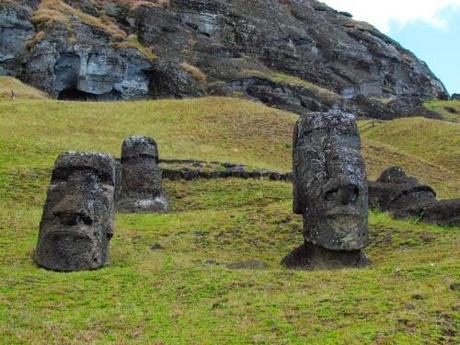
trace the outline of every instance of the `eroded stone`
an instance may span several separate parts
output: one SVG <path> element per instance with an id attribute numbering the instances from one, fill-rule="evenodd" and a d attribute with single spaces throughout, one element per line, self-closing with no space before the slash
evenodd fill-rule
<path id="1" fill-rule="evenodd" d="M 368 200 L 365 164 L 360 151 L 361 143 L 355 117 L 351 114 L 344 113 L 339 111 L 324 113 L 312 113 L 301 117 L 296 126 L 294 137 L 293 173 L 294 177 L 294 212 L 304 215 L 304 234 L 306 241 L 330 250 L 343 250 L 347 251 L 360 250 L 368 244 L 368 227 L 367 204 Z"/>
<path id="2" fill-rule="evenodd" d="M 294 212 L 303 215 L 305 245 L 300 252 L 310 252 L 308 256 L 303 257 L 314 266 L 315 262 L 336 261 L 346 266 L 363 262 L 361 250 L 367 246 L 369 240 L 368 233 L 368 201 L 367 182 L 365 166 L 361 151 L 361 143 L 355 116 L 341 111 L 333 111 L 325 113 L 310 113 L 303 116 L 298 120 L 294 132 L 293 155 L 294 199 L 293 206 Z M 289 266 L 292 266 L 292 258 L 299 258 L 298 254 L 291 253 L 285 260 L 285 265 L 289 260 Z M 306 266 L 304 261 L 298 266 Z"/>
<path id="3" fill-rule="evenodd" d="M 371 208 L 386 212 L 388 211 L 393 215 L 397 217 L 421 217 L 427 207 L 434 205 L 437 203 L 435 191 L 429 186 L 421 184 L 415 178 L 407 176 L 403 169 L 399 167 L 391 167 L 384 171 L 377 181 L 369 183 L 369 205 Z"/>
<path id="4" fill-rule="evenodd" d="M 133 136 L 126 139 L 122 146 L 122 156 L 121 160 L 122 166 L 122 178 L 121 195 L 118 204 L 118 209 L 123 212 L 164 212 L 168 210 L 168 202 L 162 191 L 162 173 L 159 164 L 159 156 L 156 142 L 151 138 L 140 136 Z"/>
<path id="5" fill-rule="evenodd" d="M 37 264 L 45 268 L 58 271 L 72 271 L 97 269 L 105 265 L 108 259 L 109 243 L 113 235 L 113 231 L 115 171 L 115 159 L 108 155 L 96 153 L 89 153 L 67 152 L 58 157 L 55 164 L 40 226 L 38 242 L 35 254 L 35 260 Z"/>

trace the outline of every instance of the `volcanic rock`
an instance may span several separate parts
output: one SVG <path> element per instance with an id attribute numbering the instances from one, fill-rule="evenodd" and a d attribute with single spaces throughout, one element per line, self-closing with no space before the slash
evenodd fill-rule
<path id="1" fill-rule="evenodd" d="M 368 205 L 367 182 L 364 160 L 361 154 L 361 143 L 355 116 L 339 111 L 334 111 L 326 113 L 310 113 L 303 116 L 297 122 L 294 132 L 293 155 L 294 199 L 293 205 L 294 213 L 303 214 L 305 247 L 300 252 L 306 251 L 310 252 L 309 256 L 304 258 L 313 265 L 317 257 L 319 262 L 331 260 L 345 263 L 354 263 L 363 262 L 361 250 L 367 246 L 369 240 L 368 235 Z M 300 255 L 293 253 L 291 259 L 285 258 L 289 262 Z M 311 250 L 312 246 L 319 250 Z"/>
<path id="2" fill-rule="evenodd" d="M 422 217 L 427 207 L 437 204 L 436 193 L 431 187 L 419 183 L 415 178 L 407 176 L 403 169 L 399 167 L 391 167 L 385 170 L 376 182 L 369 182 L 369 207 L 375 209 L 385 212 L 388 211 L 396 217 Z"/>
<path id="3" fill-rule="evenodd" d="M 0 0 L 0 74 L 14 75 L 46 91 L 53 97 L 64 99 L 103 100 L 174 97 L 180 98 L 207 95 L 240 95 L 263 102 L 269 105 L 300 113 L 340 108 L 362 117 L 387 118 L 417 114 L 432 117 L 440 116 L 421 107 L 423 99 L 448 98 L 448 92 L 426 65 L 410 52 L 369 24 L 352 19 L 348 13 L 338 12 L 319 2 L 312 0 L 195 0 L 191 1 L 179 0 L 142 2 L 98 1 L 13 1 Z"/>
<path id="4" fill-rule="evenodd" d="M 162 173 L 159 164 L 159 156 L 156 142 L 151 138 L 140 136 L 133 136 L 128 138 L 123 142 L 121 164 L 122 162 L 122 178 L 121 195 L 118 201 L 118 210 L 122 212 L 164 212 L 168 210 L 168 202 L 163 194 L 162 187 Z"/>
<path id="5" fill-rule="evenodd" d="M 113 157 L 104 154 L 92 153 L 80 153 L 70 152 L 63 154 L 56 160 L 40 226 L 38 242 L 34 258 L 37 264 L 47 269 L 59 271 L 72 271 L 97 269 L 105 265 L 108 259 L 109 242 L 113 235 L 115 164 Z"/>

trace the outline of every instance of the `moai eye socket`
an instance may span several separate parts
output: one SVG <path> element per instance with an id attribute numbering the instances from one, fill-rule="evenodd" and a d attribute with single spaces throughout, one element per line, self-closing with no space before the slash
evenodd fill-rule
<path id="1" fill-rule="evenodd" d="M 338 188 L 334 188 L 326 192 L 325 195 L 325 200 L 328 201 L 333 201 L 337 199 L 337 197 L 339 190 Z"/>

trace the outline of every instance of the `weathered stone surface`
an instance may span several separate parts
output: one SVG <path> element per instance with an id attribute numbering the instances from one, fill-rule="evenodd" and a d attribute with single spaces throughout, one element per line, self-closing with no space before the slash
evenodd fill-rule
<path id="1" fill-rule="evenodd" d="M 23 6 L 19 3 L 4 3 L 0 2 L 0 75 L 8 75 L 17 76 L 21 75 L 22 70 L 21 67 L 26 54 L 26 43 L 34 34 L 34 28 L 30 21 L 32 13 L 32 9 L 28 7 Z"/>
<path id="2" fill-rule="evenodd" d="M 122 178 L 121 195 L 118 204 L 118 210 L 122 212 L 163 212 L 168 210 L 168 202 L 162 191 L 162 173 L 159 164 L 159 155 L 157 145 L 153 139 L 142 136 L 133 136 L 128 138 L 123 142 L 121 164 L 122 162 Z"/>
<path id="3" fill-rule="evenodd" d="M 422 221 L 443 226 L 460 226 L 460 199 L 454 199 L 452 200 L 444 200 L 440 201 L 435 204 L 428 206 L 424 211 L 422 217 Z"/>
<path id="4" fill-rule="evenodd" d="M 368 206 L 367 181 L 364 161 L 361 154 L 361 143 L 355 117 L 351 114 L 344 113 L 339 111 L 333 111 L 326 113 L 312 113 L 302 116 L 297 122 L 294 133 L 293 154 L 294 200 L 294 212 L 304 215 L 304 236 L 306 241 L 329 250 L 342 251 L 353 251 L 363 249 L 368 243 L 368 218 L 367 214 Z"/>
<path id="5" fill-rule="evenodd" d="M 56 98 L 67 100 L 114 100 L 144 98 L 150 96 L 150 76 L 151 64 L 138 50 L 129 48 L 123 49 L 115 49 L 104 44 L 80 45 L 70 45 L 60 48 L 46 39 L 34 46 L 26 66 L 25 79 L 31 83 L 43 89 Z M 35 78 L 41 76 L 40 80 Z"/>
<path id="6" fill-rule="evenodd" d="M 243 165 L 239 164 L 215 162 L 210 162 L 194 160 L 160 160 L 160 164 L 162 168 L 162 175 L 164 179 L 175 180 L 215 179 L 224 178 L 258 179 L 274 180 L 275 181 L 292 181 L 292 173 L 284 173 L 273 171 L 256 169 L 256 170 L 251 169 Z"/>
<path id="7" fill-rule="evenodd" d="M 349 14 L 336 11 L 314 0 L 292 0 L 288 1 L 268 0 L 197 0 L 191 1 L 171 0 L 163 5 L 133 2 L 106 1 L 100 2 L 86 0 L 65 2 L 83 14 L 62 13 L 58 20 L 47 20 L 45 15 L 37 15 L 37 1 L 25 1 L 15 2 L 0 0 L 0 73 L 16 75 L 60 99 L 85 99 L 108 100 L 158 97 L 194 97 L 208 94 L 225 95 L 241 95 L 284 109 L 300 113 L 340 108 L 360 116 L 371 116 L 377 118 L 392 118 L 404 115 L 420 114 L 431 117 L 440 116 L 421 108 L 422 99 L 448 98 L 445 88 L 424 63 L 397 43 L 368 24 L 353 20 Z"/>
<path id="8" fill-rule="evenodd" d="M 369 183 L 369 204 L 370 208 L 376 209 L 384 212 L 388 211 L 397 217 L 421 217 L 425 209 L 430 206 L 436 204 L 436 193 L 431 187 L 420 184 L 414 177 L 408 177 L 402 168 L 398 167 L 391 167 L 385 170 L 377 181 Z"/>
<path id="9" fill-rule="evenodd" d="M 108 259 L 109 242 L 113 235 L 115 168 L 115 160 L 111 156 L 95 153 L 83 153 L 67 152 L 58 157 L 55 164 L 41 222 L 37 247 L 34 258 L 37 264 L 45 268 L 58 271 L 66 271 L 89 270 L 100 268 L 106 264 Z"/>
<path id="10" fill-rule="evenodd" d="M 333 251 L 318 247 L 307 242 L 293 251 L 282 260 L 282 265 L 288 268 L 295 269 L 336 269 L 344 267 L 363 267 L 369 265 L 370 261 L 369 260 L 362 250 L 352 251 Z"/>

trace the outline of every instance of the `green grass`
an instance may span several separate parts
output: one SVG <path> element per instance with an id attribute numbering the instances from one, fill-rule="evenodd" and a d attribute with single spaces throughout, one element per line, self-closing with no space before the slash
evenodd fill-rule
<path id="1" fill-rule="evenodd" d="M 460 196 L 460 125 L 443 121 L 433 120 L 422 118 L 405 118 L 386 122 L 372 121 L 364 121 L 360 123 L 361 133 L 364 139 L 365 150 L 364 150 L 371 177 L 375 178 L 388 164 L 395 164 L 404 167 L 408 173 L 418 177 L 422 181 L 435 187 L 441 196 L 454 198 Z"/>
<path id="2" fill-rule="evenodd" d="M 425 107 L 431 110 L 441 114 L 447 120 L 454 122 L 460 123 L 460 101 L 431 101 L 425 103 Z"/>
<path id="3" fill-rule="evenodd" d="M 49 272 L 35 267 L 30 257 L 35 245 L 42 200 L 33 196 L 27 204 L 22 204 L 19 197 L 10 196 L 11 205 L 0 210 L 0 275 L 0 330 L 4 344 L 34 343 L 73 344 L 313 344 L 367 344 L 384 343 L 421 344 L 455 338 L 448 335 L 459 331 L 459 293 L 450 289 L 450 285 L 459 281 L 460 228 L 447 229 L 407 222 L 394 221 L 386 215 L 372 213 L 370 219 L 372 243 L 367 251 L 374 263 L 371 267 L 361 270 L 302 272 L 285 270 L 278 265 L 282 257 L 301 242 L 301 218 L 291 213 L 291 187 L 288 183 L 261 181 L 225 180 L 221 181 L 169 182 L 164 185 L 172 200 L 175 212 L 165 215 L 117 215 L 116 234 L 111 246 L 112 261 L 110 266 L 100 271 L 65 274 Z M 226 264 L 255 259 L 267 264 L 266 270 L 230 270 Z M 38 192 L 32 189 L 17 191 L 20 195 Z M 45 190 L 44 185 L 39 192 L 43 198 Z"/>
<path id="4" fill-rule="evenodd" d="M 339 344 L 403 344 L 458 343 L 460 331 L 460 292 L 449 287 L 460 282 L 460 228 L 445 228 L 392 219 L 386 214 L 370 213 L 371 244 L 366 251 L 374 263 L 366 269 L 306 272 L 286 270 L 278 265 L 283 256 L 302 242 L 302 221 L 291 210 L 291 187 L 289 183 L 252 180 L 165 181 L 164 187 L 172 202 L 173 213 L 161 215 L 117 215 L 115 236 L 111 244 L 111 265 L 99 271 L 64 274 L 51 272 L 36 267 L 31 259 L 36 242 L 40 217 L 54 159 L 63 150 L 99 150 L 118 155 L 122 139 L 131 134 L 149 134 L 158 141 L 162 158 L 191 158 L 242 163 L 252 167 L 288 171 L 291 165 L 291 132 L 296 116 L 239 99 L 205 98 L 201 99 L 106 103 L 88 103 L 45 101 L 0 101 L 0 344 Z M 401 134 L 388 124 L 376 123 L 373 129 L 368 122 L 361 122 L 363 140 L 370 176 L 386 164 L 403 162 L 418 176 L 437 185 L 445 197 L 459 188 L 458 181 L 437 178 L 443 176 L 456 176 L 448 158 L 458 147 L 445 150 L 446 159 L 428 151 L 439 148 L 435 142 L 420 150 L 414 147 L 411 131 Z M 256 259 L 266 264 L 266 269 L 229 269 L 227 264 Z M 402 127 L 414 126 L 414 122 L 399 120 Z M 381 134 L 381 129 L 394 136 L 393 142 Z M 432 140 L 448 139 L 446 135 Z M 440 124 L 439 131 L 447 130 Z"/>
<path id="5" fill-rule="evenodd" d="M 59 153 L 68 150 L 80 150 L 101 151 L 119 155 L 122 140 L 129 135 L 142 134 L 154 137 L 159 144 L 162 158 L 176 158 L 227 161 L 244 164 L 252 167 L 283 171 L 291 170 L 292 129 L 296 120 L 296 115 L 266 107 L 246 100 L 214 97 L 180 101 L 174 100 L 105 103 L 91 103 L 44 101 L 21 101 L 0 103 L 0 148 L 2 152 L 0 159 L 0 171 L 7 171 L 7 178 L 16 174 L 35 174 L 37 169 L 49 169 Z M 442 198 L 460 197 L 460 180 L 457 166 L 460 153 L 458 142 L 459 127 L 455 124 L 420 118 L 410 118 L 387 123 L 375 122 L 374 127 L 367 121 L 361 122 L 364 153 L 370 178 L 375 179 L 388 166 L 398 164 L 425 183 L 432 185 Z"/>

